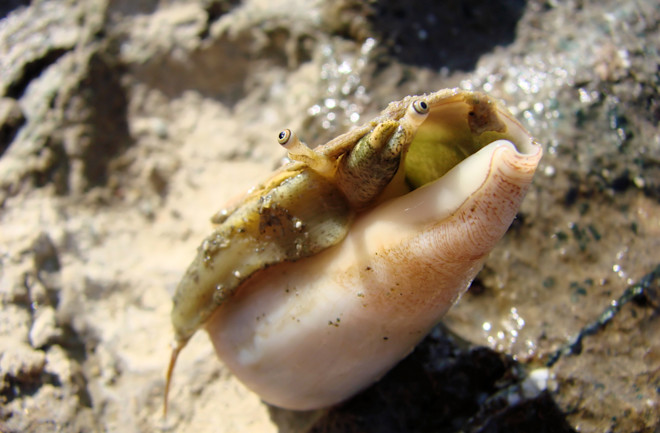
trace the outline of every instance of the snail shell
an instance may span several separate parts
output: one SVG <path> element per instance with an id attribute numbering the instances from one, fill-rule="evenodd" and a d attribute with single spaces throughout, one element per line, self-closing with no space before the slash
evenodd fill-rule
<path id="1" fill-rule="evenodd" d="M 401 169 L 385 190 L 379 204 L 358 213 L 342 241 L 313 255 L 294 262 L 283 262 L 255 273 L 228 299 L 214 311 L 205 326 L 218 355 L 238 378 L 267 402 L 288 409 L 306 410 L 332 405 L 347 398 L 376 381 L 411 351 L 467 289 L 492 249 L 512 222 L 528 188 L 542 154 L 541 148 L 506 110 L 482 94 L 450 90 L 424 96 L 430 113 L 419 128 Z M 385 117 L 397 118 L 414 99 L 408 98 L 387 108 Z"/>

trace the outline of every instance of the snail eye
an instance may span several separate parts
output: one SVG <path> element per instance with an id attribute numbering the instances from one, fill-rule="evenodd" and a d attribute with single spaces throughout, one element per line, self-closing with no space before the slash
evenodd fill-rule
<path id="1" fill-rule="evenodd" d="M 282 145 L 283 146 L 287 146 L 288 142 L 291 137 L 291 131 L 290 129 L 286 129 L 282 131 L 281 131 L 278 136 L 278 143 Z"/>
<path id="2" fill-rule="evenodd" d="M 412 105 L 414 110 L 419 114 L 423 115 L 428 113 L 429 111 L 429 107 L 426 101 L 424 100 L 416 100 Z"/>

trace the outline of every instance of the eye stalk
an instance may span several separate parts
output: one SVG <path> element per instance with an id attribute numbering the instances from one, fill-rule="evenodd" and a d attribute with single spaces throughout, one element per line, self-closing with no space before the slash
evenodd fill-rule
<path id="1" fill-rule="evenodd" d="M 296 134 L 289 129 L 283 129 L 278 135 L 278 143 L 287 150 L 289 151 L 289 156 L 291 159 L 300 160 L 295 156 L 301 155 L 305 155 L 310 156 L 313 151 L 306 145 L 300 141 Z"/>
<path id="2" fill-rule="evenodd" d="M 334 173 L 335 165 L 330 158 L 325 155 L 315 151 L 299 140 L 296 134 L 289 129 L 283 129 L 278 135 L 278 143 L 287 149 L 289 158 L 293 160 L 305 163 L 313 170 L 326 177 L 332 177 Z"/>
<path id="3" fill-rule="evenodd" d="M 282 131 L 281 131 L 278 136 L 278 143 L 282 145 L 283 147 L 288 148 L 287 146 L 290 144 L 289 142 L 292 136 L 292 133 L 290 129 L 286 129 Z"/>
<path id="4" fill-rule="evenodd" d="M 416 100 L 408 106 L 405 114 L 400 121 L 403 125 L 407 125 L 408 128 L 413 128 L 414 130 L 422 124 L 426 119 L 430 111 L 430 107 L 428 103 L 425 99 L 421 98 Z"/>
<path id="5" fill-rule="evenodd" d="M 418 114 L 423 115 L 427 114 L 429 111 L 429 107 L 426 101 L 422 99 L 418 100 L 416 100 L 412 105 L 413 108 Z"/>

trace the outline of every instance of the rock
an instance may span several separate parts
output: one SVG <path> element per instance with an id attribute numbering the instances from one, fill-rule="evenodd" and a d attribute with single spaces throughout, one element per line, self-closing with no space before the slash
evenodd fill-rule
<path id="1" fill-rule="evenodd" d="M 31 346 L 35 348 L 41 348 L 58 340 L 62 335 L 62 330 L 57 326 L 55 311 L 51 306 L 44 306 L 37 309 L 33 316 L 34 317 L 31 329 L 30 328 L 29 338 Z"/>
<path id="2" fill-rule="evenodd" d="M 23 306 L 12 303 L 8 303 L 7 305 L 3 305 L 2 312 L 0 316 L 0 337 L 10 336 L 20 341 L 28 342 L 28 336 L 30 327 L 31 317 L 30 312 Z"/>
<path id="3" fill-rule="evenodd" d="M 28 345 L 10 337 L 0 337 L 0 377 L 2 380 L 2 394 L 13 394 L 18 390 L 19 395 L 21 386 L 26 385 L 33 385 L 41 382 L 41 375 L 44 369 L 45 363 L 45 355 L 43 351 L 33 349 Z M 17 389 L 10 390 L 13 386 Z"/>
<path id="4" fill-rule="evenodd" d="M 19 129 L 25 122 L 25 117 L 19 105 L 15 99 L 9 98 L 0 98 L 0 157 L 10 145 Z"/>
<path id="5" fill-rule="evenodd" d="M 503 101 L 546 148 L 542 166 L 514 224 L 492 255 L 474 286 L 444 322 L 467 342 L 451 344 L 434 334 L 381 383 L 333 410 L 307 414 L 268 409 L 215 359 L 204 336 L 194 339 L 181 357 L 171 394 L 171 414 L 165 427 L 183 431 L 281 431 L 395 429 L 425 431 L 515 431 L 516 421 L 524 420 L 529 432 L 556 426 L 557 431 L 652 433 L 658 431 L 657 382 L 660 360 L 657 298 L 626 303 L 607 324 L 582 338 L 580 348 L 547 366 L 548 360 L 656 266 L 660 242 L 660 141 L 656 138 L 660 109 L 657 76 L 660 12 L 653 2 L 573 2 L 509 0 L 496 6 L 486 1 L 392 2 L 277 0 L 193 0 L 188 2 L 65 0 L 2 3 L 0 29 L 0 355 L 2 378 L 0 431 L 152 431 L 160 424 L 165 366 L 169 357 L 171 293 L 209 226 L 208 218 L 234 196 L 265 177 L 284 156 L 274 137 L 283 127 L 293 128 L 310 145 L 320 144 L 403 96 L 453 86 L 486 91 Z"/>
<path id="6" fill-rule="evenodd" d="M 60 263 L 55 245 L 47 233 L 42 232 L 36 238 L 32 246 L 32 250 L 34 254 L 34 265 L 38 273 L 39 272 L 58 272 L 60 268 Z"/>

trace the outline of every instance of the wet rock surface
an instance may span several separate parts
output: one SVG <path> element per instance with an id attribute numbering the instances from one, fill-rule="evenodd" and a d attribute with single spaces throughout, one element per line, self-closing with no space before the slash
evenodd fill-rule
<path id="1" fill-rule="evenodd" d="M 660 243 L 659 29 L 660 11 L 653 2 L 508 1 L 499 6 L 488 2 L 422 2 L 400 7 L 400 2 L 216 1 L 5 1 L 0 12 L 0 431 L 109 431 L 292 431 L 656 432 L 660 425 L 660 337 L 658 270 Z M 501 99 L 545 147 L 544 161 L 518 217 L 469 292 L 431 335 L 378 384 L 335 408 L 302 414 L 268 407 L 234 378 L 215 356 L 204 334 L 195 337 L 179 360 L 167 420 L 160 419 L 165 367 L 169 357 L 171 293 L 209 227 L 208 218 L 233 196 L 254 184 L 279 164 L 283 154 L 276 142 L 277 132 L 287 126 L 310 144 L 318 144 L 365 120 L 402 96 L 454 86 L 484 90 Z"/>

